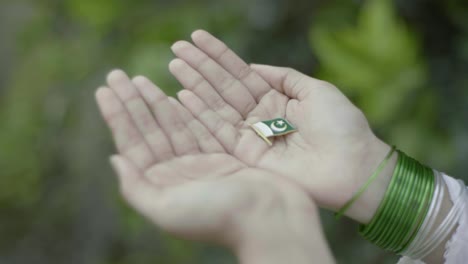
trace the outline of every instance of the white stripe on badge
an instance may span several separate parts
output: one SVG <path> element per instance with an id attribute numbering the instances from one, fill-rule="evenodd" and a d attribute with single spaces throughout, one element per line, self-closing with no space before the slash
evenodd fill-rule
<path id="1" fill-rule="evenodd" d="M 262 122 L 258 122 L 252 125 L 266 137 L 269 137 L 274 135 L 274 134 L 270 127 L 265 124 Z"/>

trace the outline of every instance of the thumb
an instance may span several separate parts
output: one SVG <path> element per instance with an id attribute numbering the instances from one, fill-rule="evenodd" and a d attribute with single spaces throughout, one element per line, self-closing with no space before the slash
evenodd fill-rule
<path id="1" fill-rule="evenodd" d="M 251 68 L 261 76 L 265 80 L 275 89 L 291 98 L 302 100 L 306 98 L 314 87 L 320 87 L 328 84 L 326 82 L 316 79 L 310 77 L 302 73 L 291 68 L 283 67 L 279 67 L 267 65 L 257 64 L 250 64 Z"/>
<path id="2" fill-rule="evenodd" d="M 119 179 L 121 193 L 128 202 L 131 205 L 140 212 L 145 215 L 153 211 L 154 205 L 154 197 L 158 194 L 157 190 L 140 172 L 133 163 L 123 156 L 117 155 L 112 155 L 110 158 L 110 162 Z"/>

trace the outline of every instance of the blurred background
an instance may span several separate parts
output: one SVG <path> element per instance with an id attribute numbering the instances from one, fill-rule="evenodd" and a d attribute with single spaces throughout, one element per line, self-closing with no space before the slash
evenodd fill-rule
<path id="1" fill-rule="evenodd" d="M 118 193 L 117 182 L 109 166 L 108 157 L 114 150 L 109 133 L 99 115 L 94 99 L 96 86 L 103 84 L 106 73 L 117 66 L 131 73 L 147 75 L 172 95 L 180 88 L 166 66 L 173 57 L 169 48 L 174 41 L 188 38 L 193 30 L 200 28 L 210 31 L 227 43 L 247 61 L 293 67 L 303 72 L 333 82 L 364 111 L 377 134 L 388 142 L 395 144 L 412 156 L 437 169 L 468 180 L 468 0 L 367 0 L 243 0 L 231 1 L 209 0 L 200 1 L 128 0 L 1 0 L 0 5 L 0 263 L 134 264 L 165 263 L 237 263 L 230 253 L 217 247 L 180 240 L 159 231 L 124 204 Z M 355 223 L 348 220 L 335 221 L 330 213 L 322 212 L 323 223 L 329 243 L 339 263 L 396 263 L 397 258 L 371 245 L 358 236 Z"/>

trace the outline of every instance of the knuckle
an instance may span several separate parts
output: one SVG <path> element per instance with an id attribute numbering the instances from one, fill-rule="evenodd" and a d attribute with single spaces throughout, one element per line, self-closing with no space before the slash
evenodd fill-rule
<path id="1" fill-rule="evenodd" d="M 215 98 L 212 101 L 212 107 L 215 111 L 219 111 L 223 109 L 226 105 L 226 103 L 222 97 L 219 96 Z"/>
<path id="2" fill-rule="evenodd" d="M 181 120 L 177 118 L 176 118 L 173 125 L 175 130 L 178 131 L 184 131 L 186 130 L 186 126 L 184 122 Z"/>
<path id="3" fill-rule="evenodd" d="M 220 133 L 225 125 L 225 121 L 220 118 L 218 118 L 213 125 L 212 129 L 214 130 L 212 131 L 218 135 L 218 133 Z"/>
<path id="4" fill-rule="evenodd" d="M 236 77 L 238 79 L 242 80 L 248 77 L 253 71 L 250 66 L 246 65 L 245 66 L 241 68 L 241 69 L 238 73 Z"/>
<path id="5" fill-rule="evenodd" d="M 206 81 L 203 77 L 199 76 L 200 77 L 196 77 L 198 78 L 194 80 L 192 84 L 189 88 L 190 89 L 194 91 L 198 90 L 199 89 L 204 85 Z"/>
<path id="6" fill-rule="evenodd" d="M 252 110 L 253 109 L 257 106 L 257 102 L 256 104 L 255 100 L 249 100 L 249 101 L 242 110 L 244 110 L 241 112 L 245 113 L 246 116 L 248 112 L 249 114 Z"/>
<path id="7" fill-rule="evenodd" d="M 199 141 L 210 141 L 212 138 L 212 134 L 201 125 L 197 123 L 194 122 L 191 124 L 193 132 L 194 131 L 196 131 L 196 136 Z"/>
<path id="8" fill-rule="evenodd" d="M 221 50 L 216 57 L 216 60 L 221 60 L 224 55 L 227 54 L 228 50 L 229 52 L 229 49 L 224 43 L 221 48 L 220 46 L 220 50 Z"/>
<path id="9" fill-rule="evenodd" d="M 208 64 L 209 64 L 210 60 L 211 59 L 207 56 L 203 56 L 200 60 L 198 64 L 197 65 L 196 70 L 199 71 Z"/>
<path id="10" fill-rule="evenodd" d="M 221 83 L 220 87 L 218 89 L 221 95 L 223 94 L 233 86 L 238 80 L 232 77 L 228 76 L 226 77 L 225 77 Z"/>

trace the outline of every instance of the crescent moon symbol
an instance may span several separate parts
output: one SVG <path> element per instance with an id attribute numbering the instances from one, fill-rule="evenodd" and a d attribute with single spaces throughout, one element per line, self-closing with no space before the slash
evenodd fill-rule
<path id="1" fill-rule="evenodd" d="M 287 129 L 287 125 L 286 125 L 282 127 L 278 127 L 274 124 L 276 123 L 274 121 L 273 124 L 272 122 L 270 126 L 271 128 L 271 129 L 277 132 L 282 132 L 286 130 Z"/>

